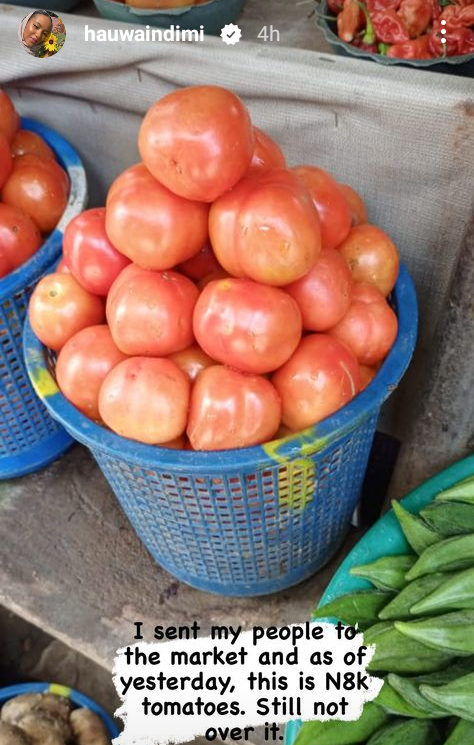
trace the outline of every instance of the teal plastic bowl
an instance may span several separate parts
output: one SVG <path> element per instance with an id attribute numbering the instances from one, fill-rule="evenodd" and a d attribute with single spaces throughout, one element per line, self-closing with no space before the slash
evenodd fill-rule
<path id="1" fill-rule="evenodd" d="M 204 33 L 210 35 L 220 35 L 223 26 L 233 22 L 238 18 L 245 4 L 245 0 L 213 0 L 197 6 L 183 7 L 170 10 L 154 10 L 131 7 L 115 0 L 94 0 L 95 5 L 101 16 L 111 20 L 166 28 L 179 26 L 181 30 L 199 30 L 203 25 Z"/>
<path id="2" fill-rule="evenodd" d="M 400 528 L 394 513 L 391 509 L 368 531 L 347 556 L 340 566 L 327 587 L 320 601 L 320 606 L 330 602 L 343 595 L 356 591 L 370 588 L 371 584 L 367 581 L 349 574 L 352 567 L 372 562 L 381 557 L 389 555 L 398 555 L 412 550 L 406 540 Z M 414 490 L 401 501 L 408 510 L 414 513 L 418 513 L 442 491 L 449 488 L 458 482 L 474 475 L 474 456 L 470 456 L 441 472 Z M 284 745 L 292 745 L 301 726 L 300 719 L 288 723 L 285 730 Z"/>
<path id="3" fill-rule="evenodd" d="M 389 57 L 385 55 L 365 51 L 340 39 L 337 34 L 337 26 L 335 21 L 330 21 L 321 16 L 332 15 L 327 4 L 327 0 L 321 0 L 319 8 L 315 16 L 317 25 L 321 30 L 325 38 L 331 46 L 336 54 L 374 61 L 385 66 L 391 66 L 395 65 L 432 71 L 474 77 L 474 53 L 443 58 L 415 60 L 406 60 Z"/>

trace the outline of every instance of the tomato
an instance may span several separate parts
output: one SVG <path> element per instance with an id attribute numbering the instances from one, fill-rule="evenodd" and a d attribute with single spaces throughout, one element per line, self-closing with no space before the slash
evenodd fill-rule
<path id="1" fill-rule="evenodd" d="M 69 188 L 68 176 L 55 160 L 26 153 L 26 155 L 14 157 L 13 170 L 2 190 L 2 199 L 5 203 L 18 207 L 28 214 L 36 223 L 42 233 L 48 233 L 54 229 L 63 213 L 67 204 Z"/>
<path id="2" fill-rule="evenodd" d="M 0 276 L 4 276 L 27 261 L 38 249 L 41 245 L 42 241 L 41 235 L 37 227 L 31 218 L 19 209 L 0 202 L 0 256 L 2 260 L 0 266 Z"/>
<path id="3" fill-rule="evenodd" d="M 59 351 L 69 339 L 81 330 L 87 327 L 103 323 L 105 317 L 103 300 L 84 289 L 71 274 L 55 272 L 42 278 L 36 287 L 31 297 L 29 305 L 29 318 L 33 331 L 43 344 L 53 350 Z"/>
<path id="4" fill-rule="evenodd" d="M 224 269 L 220 268 L 213 271 L 203 277 L 196 283 L 198 288 L 200 292 L 209 284 L 214 281 L 223 279 L 232 278 Z"/>
<path id="5" fill-rule="evenodd" d="M 336 248 L 348 235 L 352 222 L 352 215 L 343 193 L 342 193 L 336 180 L 327 172 L 320 168 L 312 166 L 302 166 L 292 169 L 309 191 L 319 215 L 321 226 L 321 240 L 323 248 Z"/>
<path id="6" fill-rule="evenodd" d="M 334 413 L 349 402 L 358 393 L 360 386 L 360 376 L 358 363 L 352 352 L 343 344 L 325 334 L 312 334 L 303 338 L 295 353 L 272 377 L 272 381 L 282 401 L 282 420 L 284 425 L 297 432 L 315 424 Z"/>
<path id="7" fill-rule="evenodd" d="M 343 193 L 352 215 L 352 226 L 368 223 L 368 215 L 366 207 L 360 195 L 351 187 L 345 184 L 339 183 L 339 188 Z"/>
<path id="8" fill-rule="evenodd" d="M 359 366 L 360 375 L 360 379 L 361 383 L 360 388 L 361 391 L 365 389 L 375 377 L 377 373 L 377 367 L 371 367 L 363 365 Z"/>
<path id="9" fill-rule="evenodd" d="M 102 385 L 99 396 L 99 410 L 102 419 L 113 431 L 122 436 L 148 444 L 157 444 L 166 443 L 182 435 L 185 430 L 189 403 L 190 381 L 174 362 L 167 359 L 140 357 L 132 357 L 118 364 L 109 372 Z"/>
<path id="10" fill-rule="evenodd" d="M 342 320 L 330 331 L 330 335 L 346 344 L 356 356 L 360 364 L 372 366 L 383 359 L 387 354 L 396 339 L 398 327 L 397 317 L 380 291 L 371 284 L 355 283 L 353 290 L 351 306 Z"/>
<path id="11" fill-rule="evenodd" d="M 0 190 L 8 179 L 10 175 L 13 168 L 12 158 L 8 141 L 4 135 L 0 132 Z"/>
<path id="12" fill-rule="evenodd" d="M 207 241 L 197 253 L 187 260 L 178 265 L 177 269 L 182 273 L 195 281 L 201 280 L 202 278 L 207 276 L 212 272 L 222 270 L 209 243 Z"/>
<path id="13" fill-rule="evenodd" d="M 283 290 L 244 279 L 231 278 L 212 282 L 205 287 L 196 304 L 194 311 L 193 326 L 196 339 L 200 345 L 211 358 L 245 372 L 259 374 L 270 372 L 281 366 L 291 355 L 299 344 L 302 332 L 302 318 L 297 303 Z"/>
<path id="14" fill-rule="evenodd" d="M 56 363 L 56 377 L 59 388 L 65 397 L 84 414 L 95 421 L 100 419 L 98 400 L 100 388 L 107 374 L 120 362 L 127 357 L 115 346 L 108 325 L 95 325 L 83 329 L 70 338 L 61 349 Z"/>
<path id="15" fill-rule="evenodd" d="M 105 208 L 94 208 L 86 211 L 76 217 L 68 224 L 64 233 L 63 246 L 64 257 L 69 269 L 83 287 L 94 294 L 101 295 L 107 295 L 113 282 L 120 273 L 130 262 L 124 255 L 118 252 L 110 242 L 105 231 Z"/>
<path id="16" fill-rule="evenodd" d="M 138 143 L 140 154 L 146 166 L 158 180 L 174 193 L 191 200 L 211 202 L 235 185 L 247 171 L 253 155 L 255 140 L 249 114 L 243 103 L 234 93 L 218 86 L 196 86 L 178 90 L 167 95 L 153 105 L 147 113 L 140 128 Z"/>
<path id="17" fill-rule="evenodd" d="M 20 119 L 18 114 L 15 109 L 13 104 L 6 92 L 0 89 L 0 133 L 4 134 L 10 143 L 20 126 Z"/>
<path id="18" fill-rule="evenodd" d="M 255 141 L 255 147 L 251 163 L 246 175 L 250 175 L 268 170 L 272 168 L 286 168 L 286 160 L 282 150 L 276 142 L 267 134 L 261 129 L 254 127 Z"/>
<path id="19" fill-rule="evenodd" d="M 171 440 L 164 443 L 160 443 L 160 447 L 179 450 L 185 450 L 188 442 L 186 437 L 184 434 Z"/>
<path id="20" fill-rule="evenodd" d="M 174 194 L 156 180 L 143 165 L 133 167 L 128 174 L 119 177 L 117 185 L 113 183 L 107 199 L 105 228 L 108 238 L 116 249 L 131 260 L 146 269 L 166 270 L 191 257 L 201 248 L 208 238 L 208 205 L 200 202 L 190 201 Z"/>
<path id="21" fill-rule="evenodd" d="M 192 317 L 194 308 L 198 295 L 198 290 L 191 280 L 174 271 L 158 272 L 143 269 L 133 264 L 124 269 L 112 286 L 108 295 L 106 308 L 107 318 L 115 343 L 126 354 L 133 356 L 149 356 L 164 357 L 188 347 L 193 343 Z"/>
<path id="22" fill-rule="evenodd" d="M 169 356 L 169 359 L 176 363 L 192 382 L 194 382 L 199 373 L 205 368 L 216 364 L 216 361 L 214 360 L 205 353 L 198 344 L 192 344 L 190 347 L 175 353 Z"/>
<path id="23" fill-rule="evenodd" d="M 55 271 L 59 273 L 71 273 L 69 268 L 64 257 L 63 256 L 57 265 L 57 266 Z"/>
<path id="24" fill-rule="evenodd" d="M 283 169 L 273 169 L 257 176 L 245 178 L 233 189 L 215 202 L 210 209 L 209 229 L 212 246 L 219 262 L 231 275 L 239 277 L 245 276 L 262 283 L 279 286 L 288 284 L 306 274 L 314 265 L 321 249 L 319 219 L 309 194 L 296 176 L 291 171 Z"/>
<path id="25" fill-rule="evenodd" d="M 14 136 L 11 145 L 11 152 L 13 157 L 20 156 L 27 154 L 32 154 L 45 157 L 50 158 L 55 160 L 55 155 L 53 151 L 43 138 L 34 132 L 26 130 L 18 130 Z"/>
<path id="26" fill-rule="evenodd" d="M 384 296 L 388 295 L 394 287 L 399 271 L 399 258 L 397 250 L 394 244 L 386 233 L 375 225 L 365 224 L 352 228 L 348 236 L 338 249 L 340 253 L 348 263 L 355 281 L 369 283 L 377 287 Z"/>
<path id="27" fill-rule="evenodd" d="M 323 249 L 314 266 L 306 275 L 295 282 L 284 288 L 297 302 L 303 317 L 303 325 L 305 329 L 315 331 L 324 331 L 330 328 L 340 321 L 350 306 L 353 281 L 350 270 L 346 262 L 335 249 Z"/>
<path id="28" fill-rule="evenodd" d="M 187 432 L 193 450 L 220 450 L 252 446 L 272 439 L 279 427 L 281 416 L 281 402 L 272 384 L 262 376 L 246 374 L 225 366 L 215 365 L 202 371 L 196 380 L 192 389 Z"/>

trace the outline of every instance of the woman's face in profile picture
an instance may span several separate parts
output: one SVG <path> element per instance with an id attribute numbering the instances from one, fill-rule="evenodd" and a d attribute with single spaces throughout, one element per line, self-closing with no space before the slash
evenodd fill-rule
<path id="1" fill-rule="evenodd" d="M 51 20 L 49 16 L 41 15 L 33 15 L 26 25 L 23 35 L 24 41 L 28 47 L 32 47 L 44 41 L 49 37 L 51 30 Z"/>

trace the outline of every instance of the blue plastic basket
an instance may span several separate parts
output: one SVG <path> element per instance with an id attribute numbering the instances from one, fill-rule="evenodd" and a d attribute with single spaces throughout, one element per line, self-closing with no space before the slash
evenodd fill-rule
<path id="1" fill-rule="evenodd" d="M 260 595 L 282 590 L 307 578 L 328 561 L 343 541 L 358 499 L 381 405 L 397 385 L 409 363 L 415 346 L 417 326 L 417 307 L 415 289 L 408 273 L 402 266 L 392 302 L 398 314 L 399 330 L 395 344 L 371 385 L 348 405 L 329 418 L 295 436 L 256 447 L 216 452 L 179 451 L 144 445 L 122 438 L 86 418 L 59 393 L 54 377 L 54 359 L 34 335 L 29 324 L 25 324 L 24 349 L 28 373 L 37 393 L 51 412 L 77 440 L 89 447 L 139 536 L 156 561 L 180 580 L 200 589 L 230 596 Z"/>
<path id="2" fill-rule="evenodd" d="M 0 707 L 9 700 L 19 695 L 29 693 L 52 693 L 69 699 L 77 707 L 84 707 L 93 711 L 101 718 L 105 725 L 111 739 L 118 737 L 121 732 L 112 718 L 94 701 L 85 695 L 73 689 L 62 685 L 39 682 L 37 683 L 26 683 L 14 685 L 8 687 L 0 688 Z"/>
<path id="3" fill-rule="evenodd" d="M 0 280 L 0 479 L 16 477 L 36 470 L 54 460 L 72 444 L 72 439 L 58 423 L 50 417 L 44 406 L 37 398 L 29 381 L 23 359 L 22 338 L 23 325 L 27 312 L 28 301 L 34 287 L 41 277 L 50 271 L 60 254 L 64 229 L 69 220 L 84 209 L 87 197 L 85 172 L 77 153 L 60 135 L 43 125 L 28 119 L 21 119 L 21 127 L 40 134 L 52 148 L 60 164 L 67 170 L 71 185 L 68 203 L 59 223 L 39 250 L 30 260 L 13 272 Z"/>

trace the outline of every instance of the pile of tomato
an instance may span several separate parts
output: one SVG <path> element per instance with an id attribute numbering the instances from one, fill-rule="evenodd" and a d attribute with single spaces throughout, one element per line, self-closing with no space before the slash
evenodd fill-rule
<path id="1" fill-rule="evenodd" d="M 28 260 L 39 248 L 48 234 L 54 229 L 66 207 L 69 189 L 69 182 L 67 174 L 56 161 L 54 153 L 46 142 L 36 133 L 20 129 L 20 118 L 11 100 L 5 92 L 0 89 L 0 278 L 5 276 Z"/>
<path id="2" fill-rule="evenodd" d="M 288 168 L 279 145 L 252 124 L 247 108 L 234 93 L 216 86 L 183 88 L 164 97 L 151 107 L 140 126 L 138 144 L 142 161 L 123 172 L 110 186 L 105 208 L 89 209 L 71 221 L 65 230 L 63 258 L 56 272 L 42 279 L 31 298 L 29 313 L 33 330 L 46 346 L 57 352 L 56 380 L 65 397 L 87 416 L 123 436 L 145 443 L 198 450 L 215 450 L 251 446 L 309 427 L 343 407 L 372 379 L 397 336 L 397 318 L 386 299 L 398 278 L 398 252 L 388 235 L 368 222 L 365 207 L 358 193 L 336 181 L 326 170 L 310 165 Z"/>

